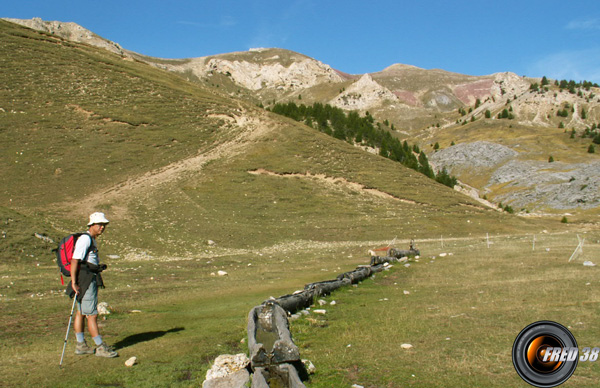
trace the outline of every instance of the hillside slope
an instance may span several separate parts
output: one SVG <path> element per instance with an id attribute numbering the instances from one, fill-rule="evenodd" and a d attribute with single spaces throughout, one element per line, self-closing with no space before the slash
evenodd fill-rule
<path id="1" fill-rule="evenodd" d="M 428 70 L 396 63 L 377 73 L 358 75 L 349 75 L 304 55 L 287 50 L 262 48 L 248 51 L 185 59 L 163 59 L 149 57 L 122 49 L 118 44 L 108 41 L 73 23 L 50 22 L 34 19 L 12 21 L 71 40 L 93 45 L 118 54 L 124 58 L 138 60 L 171 72 L 222 95 L 244 100 L 268 108 L 277 103 L 291 101 L 305 104 L 326 103 L 348 110 L 367 112 L 380 121 L 379 125 L 397 137 L 419 145 L 436 164 L 438 169 L 445 167 L 463 182 L 471 186 L 472 195 L 507 205 L 524 213 L 551 214 L 576 213 L 588 218 L 597 214 L 600 192 L 597 178 L 600 174 L 598 152 L 592 153 L 600 142 L 598 127 L 600 123 L 600 89 L 592 84 L 528 78 L 507 72 L 483 76 L 470 76 L 437 69 Z M 495 147 L 509 147 L 517 158 L 507 165 L 494 165 L 481 172 L 474 167 L 495 156 L 482 153 L 488 147 L 478 148 L 481 140 L 493 143 Z M 434 144 L 447 148 L 453 144 L 462 144 L 462 150 L 435 153 Z M 465 150 L 472 150 L 459 167 L 452 157 Z M 551 157 L 562 163 L 541 165 Z M 533 162 L 536 173 L 528 173 Z"/>
<path id="2" fill-rule="evenodd" d="M 170 73 L 85 45 L 69 42 L 55 36 L 0 22 L 0 37 L 3 43 L 0 67 L 7 76 L 0 92 L 0 140 L 4 145 L 1 157 L 3 185 L 1 199 L 7 242 L 2 251 L 3 258 L 22 258 L 28 245 L 38 255 L 43 249 L 33 232 L 42 232 L 54 238 L 80 227 L 91 210 L 104 210 L 111 220 L 109 250 L 125 255 L 202 255 L 234 249 L 251 249 L 298 241 L 380 240 L 400 235 L 413 238 L 479 231 L 483 228 L 500 232 L 528 223 L 486 208 L 478 203 L 396 163 L 334 139 L 298 123 L 280 117 L 240 101 L 221 97 Z M 46 224 L 44 231 L 34 229 Z"/>

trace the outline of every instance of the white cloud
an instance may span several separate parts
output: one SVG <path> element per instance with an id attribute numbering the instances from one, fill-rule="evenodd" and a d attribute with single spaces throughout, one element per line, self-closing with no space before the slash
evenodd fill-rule
<path id="1" fill-rule="evenodd" d="M 582 50 L 564 51 L 548 55 L 540 59 L 528 67 L 527 75 L 535 77 L 547 76 L 548 78 L 562 80 L 562 79 L 578 81 L 585 80 L 600 83 L 600 48 Z"/>
<path id="2" fill-rule="evenodd" d="M 571 21 L 567 24 L 565 28 L 567 29 L 574 30 L 600 30 L 600 19 L 596 18 L 595 19 L 579 20 L 575 20 Z"/>

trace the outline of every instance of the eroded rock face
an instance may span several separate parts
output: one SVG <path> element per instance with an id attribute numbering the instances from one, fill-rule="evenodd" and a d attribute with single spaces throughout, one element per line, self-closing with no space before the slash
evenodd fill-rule
<path id="1" fill-rule="evenodd" d="M 250 90 L 258 90 L 266 88 L 279 88 L 285 90 L 292 90 L 303 89 L 311 87 L 321 83 L 332 82 L 342 82 L 342 78 L 330 67 L 318 61 L 310 59 L 306 59 L 298 62 L 293 62 L 288 68 L 279 63 L 269 64 L 262 65 L 245 61 L 232 61 L 215 58 L 211 58 L 206 64 L 203 69 L 197 69 L 204 73 L 215 71 L 229 75 L 234 82 Z"/>
<path id="2" fill-rule="evenodd" d="M 600 162 L 580 163 L 571 164 L 559 162 L 549 163 L 544 161 L 520 160 L 516 157 L 520 154 L 511 148 L 491 142 L 480 141 L 476 142 L 459 144 L 437 152 L 431 155 L 430 160 L 439 171 L 443 166 L 452 174 L 464 173 L 469 174 L 488 172 L 489 179 L 483 188 L 484 192 L 492 192 L 494 187 L 502 186 L 504 193 L 495 197 L 495 202 L 509 203 L 515 210 L 524 207 L 535 210 L 549 208 L 565 210 L 578 208 L 589 209 L 600 206 Z"/>
<path id="3" fill-rule="evenodd" d="M 430 161 L 436 165 L 442 166 L 446 167 L 449 171 L 485 168 L 493 168 L 517 156 L 518 152 L 508 147 L 495 143 L 484 141 L 469 143 L 463 143 L 438 151 L 430 156 Z"/>
<path id="4" fill-rule="evenodd" d="M 356 82 L 351 85 L 342 93 L 330 102 L 333 105 L 342 109 L 357 110 L 364 110 L 374 106 L 380 105 L 385 100 L 398 101 L 398 97 L 388 89 L 376 82 L 369 74 L 365 74 Z"/>

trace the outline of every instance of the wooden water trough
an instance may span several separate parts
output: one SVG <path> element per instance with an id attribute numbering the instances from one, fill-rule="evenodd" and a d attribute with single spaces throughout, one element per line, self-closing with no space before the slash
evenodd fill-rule
<path id="1" fill-rule="evenodd" d="M 255 307 L 249 312 L 247 325 L 248 343 L 251 363 L 250 367 L 253 372 L 252 388 L 284 387 L 293 388 L 305 388 L 303 381 L 308 380 L 308 374 L 300 358 L 299 350 L 293 341 L 289 328 L 288 316 L 312 306 L 316 297 L 328 295 L 342 287 L 358 283 L 366 279 L 375 273 L 384 270 L 386 264 L 406 261 L 408 256 L 416 256 L 421 253 L 414 248 L 414 244 L 411 240 L 410 249 L 405 251 L 391 248 L 386 250 L 387 255 L 383 257 L 377 256 L 372 256 L 370 265 L 359 266 L 354 270 L 339 275 L 336 279 L 307 284 L 303 290 L 277 298 L 264 301 L 261 305 Z"/>

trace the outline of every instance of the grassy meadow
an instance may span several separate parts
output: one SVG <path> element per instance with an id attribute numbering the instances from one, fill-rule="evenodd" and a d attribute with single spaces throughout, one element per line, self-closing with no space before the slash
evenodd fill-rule
<path id="1" fill-rule="evenodd" d="M 511 367 L 510 348 L 519 331 L 534 320 L 552 319 L 569 326 L 580 343 L 596 347 L 598 299 L 596 267 L 582 267 L 582 259 L 597 261 L 600 239 L 597 225 L 580 222 L 560 223 L 560 218 L 524 218 L 488 209 L 479 203 L 398 164 L 336 140 L 300 124 L 214 92 L 146 64 L 0 21 L 0 144 L 0 180 L 0 312 L 0 387 L 42 386 L 198 387 L 216 355 L 247 352 L 245 334 L 248 311 L 268 298 L 288 294 L 312 282 L 331 279 L 370 261 L 367 251 L 395 240 L 397 248 L 406 248 L 413 238 L 423 254 L 408 267 L 399 265 L 355 287 L 344 288 L 326 299 L 338 302 L 323 316 L 310 315 L 290 324 L 303 358 L 310 359 L 318 369 L 307 385 L 313 387 L 398 387 L 525 386 Z M 52 250 L 63 235 L 84 229 L 89 213 L 102 210 L 112 222 L 99 240 L 101 257 L 108 265 L 99 299 L 110 304 L 111 314 L 101 321 L 101 333 L 121 354 L 114 360 L 74 356 L 74 334 L 69 337 L 63 368 L 58 367 L 71 305 L 64 295 Z M 597 364 L 584 364 L 565 386 L 593 386 L 598 377 Z M 577 244 L 577 234 L 586 238 L 583 258 L 566 263 Z M 128 369 L 123 362 L 134 355 L 140 363 Z M 412 343 L 413 349 L 400 349 L 402 343 Z"/>

